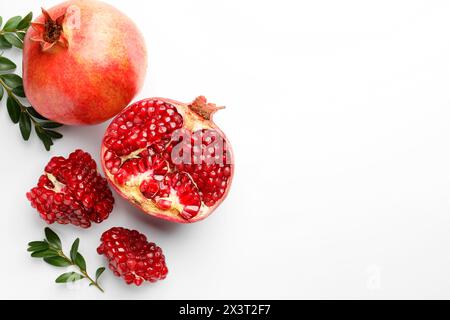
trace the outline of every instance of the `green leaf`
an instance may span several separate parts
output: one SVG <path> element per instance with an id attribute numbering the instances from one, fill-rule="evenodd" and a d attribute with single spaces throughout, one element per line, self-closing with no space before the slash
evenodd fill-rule
<path id="1" fill-rule="evenodd" d="M 78 253 L 79 243 L 80 242 L 79 238 L 77 238 L 72 245 L 70 253 L 70 256 L 73 262 L 75 262 Z"/>
<path id="2" fill-rule="evenodd" d="M 101 267 L 97 269 L 96 274 L 96 283 L 98 280 L 105 270 L 105 268 L 103 267 Z"/>
<path id="3" fill-rule="evenodd" d="M 0 72 L 3 71 L 7 71 L 15 69 L 17 67 L 15 63 L 8 59 L 8 58 L 0 56 Z"/>
<path id="4" fill-rule="evenodd" d="M 33 13 L 31 12 L 30 12 L 18 23 L 17 28 L 19 30 L 23 30 L 28 28 L 29 27 L 33 17 Z"/>
<path id="5" fill-rule="evenodd" d="M 51 147 L 53 144 L 53 142 L 50 136 L 39 126 L 35 126 L 35 131 L 39 138 L 43 143 L 47 151 L 50 151 Z"/>
<path id="6" fill-rule="evenodd" d="M 62 257 L 58 256 L 53 256 L 55 257 L 45 257 L 44 260 L 47 263 L 53 266 L 60 267 L 66 267 L 72 265 L 72 263 L 66 259 Z"/>
<path id="7" fill-rule="evenodd" d="M 2 25 L 3 19 L 0 15 L 0 28 Z"/>
<path id="8" fill-rule="evenodd" d="M 6 22 L 4 27 L 3 30 L 9 32 L 15 31 L 18 25 L 22 19 L 22 17 L 20 16 L 15 16 L 11 18 Z"/>
<path id="9" fill-rule="evenodd" d="M 5 83 L 9 88 L 13 89 L 20 86 L 23 86 L 23 81 L 21 77 L 15 74 L 3 74 L 5 75 L 0 75 L 0 77 Z"/>
<path id="10" fill-rule="evenodd" d="M 45 228 L 45 232 L 46 238 L 50 245 L 51 245 L 59 249 L 62 247 L 61 241 L 57 234 L 49 228 L 47 228 L 49 227 Z"/>
<path id="11" fill-rule="evenodd" d="M 0 37 L 0 49 L 8 49 L 12 47 L 12 45 L 7 41 L 6 40 L 2 34 Z"/>
<path id="12" fill-rule="evenodd" d="M 23 42 L 25 38 L 26 33 L 21 31 L 17 32 L 16 31 L 16 36 Z"/>
<path id="13" fill-rule="evenodd" d="M 2 100 L 4 93 L 3 85 L 2 87 L 0 84 L 0 102 Z"/>
<path id="14" fill-rule="evenodd" d="M 47 242 L 43 241 L 34 241 L 27 244 L 29 245 L 27 246 L 31 247 L 41 245 L 47 244 L 48 246 Z"/>
<path id="15" fill-rule="evenodd" d="M 20 129 L 22 136 L 25 141 L 28 141 L 30 137 L 32 127 L 31 126 L 31 121 L 29 115 L 25 112 L 21 112 L 19 122 Z"/>
<path id="16" fill-rule="evenodd" d="M 49 129 L 53 129 L 58 128 L 63 126 L 63 125 L 58 123 L 52 122 L 44 122 L 46 123 L 41 123 L 41 126 L 44 128 Z"/>
<path id="17" fill-rule="evenodd" d="M 86 263 L 84 257 L 79 253 L 77 253 L 75 261 L 74 261 L 77 266 L 83 271 L 86 271 Z"/>
<path id="18" fill-rule="evenodd" d="M 63 135 L 58 132 L 51 130 L 45 130 L 46 134 L 52 139 L 59 139 L 63 138 Z"/>
<path id="19" fill-rule="evenodd" d="M 84 276 L 75 272 L 69 272 L 61 275 L 54 281 L 57 283 L 62 283 L 73 282 L 78 281 L 85 278 Z"/>
<path id="20" fill-rule="evenodd" d="M 36 258 L 45 258 L 58 256 L 58 252 L 52 249 L 47 249 L 49 250 L 45 250 L 34 252 L 31 255 L 31 257 Z"/>
<path id="21" fill-rule="evenodd" d="M 26 250 L 29 252 L 35 252 L 48 250 L 49 248 L 48 244 L 44 242 L 40 242 L 40 243 L 34 245 L 30 245 L 28 249 Z"/>
<path id="22" fill-rule="evenodd" d="M 33 107 L 28 107 L 26 108 L 28 113 L 33 117 L 41 120 L 48 120 L 48 119 L 39 114 Z"/>
<path id="23" fill-rule="evenodd" d="M 23 49 L 23 44 L 22 40 L 20 40 L 15 34 L 9 33 L 4 34 L 4 36 L 7 42 L 8 42 L 12 45 L 20 49 Z"/>
<path id="24" fill-rule="evenodd" d="M 21 111 L 20 106 L 17 102 L 18 101 L 14 100 L 10 95 L 7 100 L 7 107 L 8 113 L 13 123 L 18 123 L 20 118 Z"/>
<path id="25" fill-rule="evenodd" d="M 24 91 L 24 87 L 23 86 L 19 86 L 17 87 L 12 90 L 15 95 L 20 97 L 25 98 L 26 96 Z"/>

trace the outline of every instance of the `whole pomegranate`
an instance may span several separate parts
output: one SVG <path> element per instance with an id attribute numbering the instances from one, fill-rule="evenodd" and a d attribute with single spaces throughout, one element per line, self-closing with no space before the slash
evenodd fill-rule
<path id="1" fill-rule="evenodd" d="M 107 178 L 117 191 L 125 198 L 148 214 L 174 222 L 191 223 L 204 219 L 212 213 L 226 197 L 230 188 L 234 171 L 233 156 L 231 146 L 225 135 L 212 121 L 212 115 L 221 108 L 207 102 L 205 97 L 198 97 L 191 105 L 163 98 L 150 98 L 136 103 L 121 112 L 112 122 L 106 131 L 102 146 L 101 161 Z"/>
<path id="2" fill-rule="evenodd" d="M 144 81 L 147 65 L 147 54 L 143 37 L 133 22 L 118 10 L 107 4 L 92 0 L 72 0 L 60 4 L 46 11 L 33 23 L 24 40 L 23 61 L 23 76 L 25 93 L 34 108 L 44 116 L 54 121 L 69 125 L 98 124 L 114 116 L 127 106 L 139 91 Z"/>

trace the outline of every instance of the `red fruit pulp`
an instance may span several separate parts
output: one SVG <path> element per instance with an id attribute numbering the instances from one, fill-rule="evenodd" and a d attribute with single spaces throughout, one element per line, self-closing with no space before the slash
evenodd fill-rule
<path id="1" fill-rule="evenodd" d="M 60 4 L 46 11 L 33 23 L 24 40 L 23 61 L 23 73 L 24 87 L 27 97 L 36 110 L 44 116 L 54 121 L 69 125 L 98 124 L 114 116 L 127 106 L 143 85 L 147 66 L 147 55 L 144 40 L 134 23 L 122 13 L 110 5 L 94 0 L 72 0 Z"/>
<path id="2" fill-rule="evenodd" d="M 125 198 L 148 214 L 174 222 L 191 223 L 204 219 L 212 213 L 226 197 L 230 188 L 234 171 L 233 156 L 231 146 L 225 135 L 212 121 L 212 114 L 221 108 L 207 102 L 204 97 L 198 97 L 191 105 L 163 98 L 152 98 L 135 103 L 123 111 L 112 121 L 105 134 L 101 153 L 102 164 L 107 178 L 118 192 Z"/>

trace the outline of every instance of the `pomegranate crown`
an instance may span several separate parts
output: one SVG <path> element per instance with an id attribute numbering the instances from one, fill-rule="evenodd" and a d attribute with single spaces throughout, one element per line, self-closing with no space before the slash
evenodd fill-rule
<path id="1" fill-rule="evenodd" d="M 48 11 L 43 8 L 41 8 L 45 20 L 43 23 L 37 22 L 33 22 L 31 25 L 37 34 L 30 39 L 40 43 L 43 51 L 48 51 L 57 44 L 64 47 L 68 47 L 68 41 L 64 33 L 63 23 L 65 19 L 66 14 L 61 15 L 54 21 Z"/>
<path id="2" fill-rule="evenodd" d="M 208 103 L 206 98 L 203 96 L 198 96 L 189 106 L 189 108 L 194 112 L 206 120 L 212 120 L 212 117 L 216 112 L 226 108 L 223 106 L 216 106 L 218 105 L 212 103 Z"/>

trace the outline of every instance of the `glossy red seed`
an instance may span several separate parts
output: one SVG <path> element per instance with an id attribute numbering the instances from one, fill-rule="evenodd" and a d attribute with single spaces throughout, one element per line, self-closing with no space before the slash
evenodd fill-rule
<path id="1" fill-rule="evenodd" d="M 97 249 L 98 254 L 103 255 L 108 259 L 109 267 L 116 276 L 122 277 L 127 284 L 134 284 L 139 286 L 145 281 L 153 282 L 165 279 L 168 273 L 168 271 L 162 251 L 155 243 L 148 242 L 146 236 L 135 230 L 115 227 L 102 234 L 100 246 Z"/>
<path id="2" fill-rule="evenodd" d="M 172 202 L 169 200 L 162 199 L 158 199 L 156 202 L 157 206 L 162 210 L 169 210 L 172 206 Z"/>

